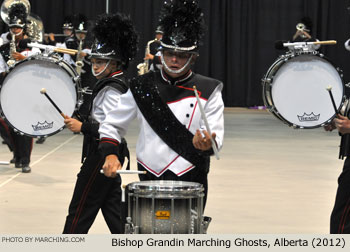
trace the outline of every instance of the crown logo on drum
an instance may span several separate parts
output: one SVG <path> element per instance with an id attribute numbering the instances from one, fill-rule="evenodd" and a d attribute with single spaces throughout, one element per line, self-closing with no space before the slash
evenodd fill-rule
<path id="1" fill-rule="evenodd" d="M 320 114 L 316 115 L 313 112 L 309 114 L 307 114 L 304 112 L 305 113 L 301 116 L 297 115 L 300 122 L 314 121 L 318 121 L 320 116 Z"/>
<path id="2" fill-rule="evenodd" d="M 53 128 L 53 123 L 55 122 L 48 123 L 45 119 L 45 122 L 41 123 L 39 121 L 37 125 L 32 125 L 34 131 L 38 131 L 48 129 Z"/>

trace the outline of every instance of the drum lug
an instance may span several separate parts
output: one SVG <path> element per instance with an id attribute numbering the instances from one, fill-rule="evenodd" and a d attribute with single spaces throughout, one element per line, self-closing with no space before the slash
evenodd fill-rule
<path id="1" fill-rule="evenodd" d="M 203 216 L 202 225 L 202 229 L 203 233 L 201 234 L 207 234 L 207 230 L 210 223 L 212 219 L 212 218 L 207 216 Z"/>
<path id="2" fill-rule="evenodd" d="M 138 234 L 139 232 L 139 228 L 138 226 L 134 226 L 133 221 L 132 223 L 132 218 L 130 217 L 126 217 L 126 221 L 127 223 L 125 225 L 125 234 Z"/>
<path id="3" fill-rule="evenodd" d="M 80 80 L 80 76 L 79 75 L 73 78 L 74 83 L 75 82 L 78 82 Z"/>
<path id="4" fill-rule="evenodd" d="M 303 129 L 304 127 L 303 126 L 299 126 L 294 124 L 290 126 L 294 129 Z"/>
<path id="5" fill-rule="evenodd" d="M 271 84 L 272 79 L 270 78 L 263 78 L 262 80 L 263 84 L 266 83 Z"/>
<path id="6" fill-rule="evenodd" d="M 338 72 L 343 72 L 343 70 L 338 67 L 336 68 Z"/>

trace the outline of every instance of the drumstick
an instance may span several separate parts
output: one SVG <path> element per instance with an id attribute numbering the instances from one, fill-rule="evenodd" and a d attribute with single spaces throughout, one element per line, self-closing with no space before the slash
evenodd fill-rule
<path id="1" fill-rule="evenodd" d="M 209 133 L 212 144 L 213 149 L 217 160 L 219 160 L 219 156 L 218 151 L 216 144 L 216 143 L 212 137 L 211 130 L 210 130 L 208 122 L 203 108 L 197 91 L 196 86 L 193 86 L 194 91 L 200 110 L 203 120 L 204 120 L 207 131 Z"/>
<path id="2" fill-rule="evenodd" d="M 53 105 L 63 118 L 65 118 L 65 115 L 63 113 L 55 103 L 50 97 L 47 93 L 45 88 L 42 88 L 40 91 L 40 93 L 45 95 L 52 105 Z"/>
<path id="3" fill-rule="evenodd" d="M 120 174 L 145 174 L 148 172 L 146 171 L 130 170 L 117 170 L 117 173 Z M 102 168 L 100 171 L 101 174 L 104 174 L 104 172 Z"/>
<path id="4" fill-rule="evenodd" d="M 332 87 L 330 84 L 326 89 L 329 93 L 331 99 L 335 112 L 335 114 L 339 114 L 338 113 L 334 99 L 332 92 Z"/>
<path id="5" fill-rule="evenodd" d="M 325 40 L 327 41 L 322 41 L 308 42 L 309 43 L 313 43 L 315 45 L 333 45 L 337 44 L 337 41 L 335 40 Z"/>
<path id="6" fill-rule="evenodd" d="M 315 45 L 333 45 L 337 44 L 337 41 L 335 40 L 326 40 L 328 41 L 323 41 L 307 42 L 291 42 L 283 43 L 284 48 L 285 47 L 294 46 L 298 46 Z"/>
<path id="7" fill-rule="evenodd" d="M 10 163 L 11 162 L 5 161 L 0 161 L 0 165 L 9 165 Z"/>
<path id="8" fill-rule="evenodd" d="M 126 185 L 122 185 L 121 187 L 122 193 L 121 202 L 125 203 L 125 191 Z"/>

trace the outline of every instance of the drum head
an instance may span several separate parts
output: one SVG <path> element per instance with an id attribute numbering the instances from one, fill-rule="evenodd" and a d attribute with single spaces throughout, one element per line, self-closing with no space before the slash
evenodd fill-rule
<path id="1" fill-rule="evenodd" d="M 4 116 L 11 126 L 23 133 L 30 136 L 46 136 L 54 134 L 63 129 L 64 123 L 64 119 L 49 101 L 40 91 L 45 88 L 48 94 L 64 114 L 71 116 L 75 109 L 77 98 L 76 86 L 71 77 L 63 68 L 51 61 L 34 59 L 21 62 L 6 76 L 1 89 L 0 98 L 1 109 Z"/>
<path id="2" fill-rule="evenodd" d="M 342 79 L 336 69 L 326 59 L 313 55 L 301 55 L 290 59 L 280 67 L 273 78 L 272 87 L 272 96 L 273 104 L 277 110 L 279 115 L 281 116 L 291 124 L 304 128 L 313 128 L 318 127 L 330 120 L 335 116 L 335 112 L 327 87 L 332 85 L 332 91 L 337 108 L 341 106 L 343 99 L 344 88 Z"/>
<path id="3" fill-rule="evenodd" d="M 135 182 L 128 185 L 128 190 L 137 194 L 147 194 L 151 193 L 152 194 L 156 192 L 163 195 L 167 193 L 170 194 L 178 194 L 182 195 L 191 194 L 196 194 L 204 190 L 203 186 L 199 183 L 180 181 L 161 180 L 157 181 L 158 180 L 154 181 L 150 180 L 152 181 L 147 181 Z"/>

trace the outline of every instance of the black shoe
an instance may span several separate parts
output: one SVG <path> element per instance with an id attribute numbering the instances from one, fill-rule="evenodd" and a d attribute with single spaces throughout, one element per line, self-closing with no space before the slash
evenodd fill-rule
<path id="1" fill-rule="evenodd" d="M 19 162 L 15 162 L 15 168 L 21 168 L 24 166 Z"/>
<path id="2" fill-rule="evenodd" d="M 16 159 L 14 158 L 10 160 L 11 165 L 12 164 L 16 163 Z"/>
<path id="3" fill-rule="evenodd" d="M 27 165 L 23 165 L 22 169 L 22 173 L 30 173 L 31 171 L 31 167 L 30 169 L 29 164 L 25 164 Z"/>
<path id="4" fill-rule="evenodd" d="M 45 142 L 46 138 L 45 137 L 41 137 L 37 139 L 36 142 L 37 144 L 41 144 Z"/>
<path id="5" fill-rule="evenodd" d="M 7 144 L 6 141 L 2 141 L 2 144 L 6 145 Z"/>

